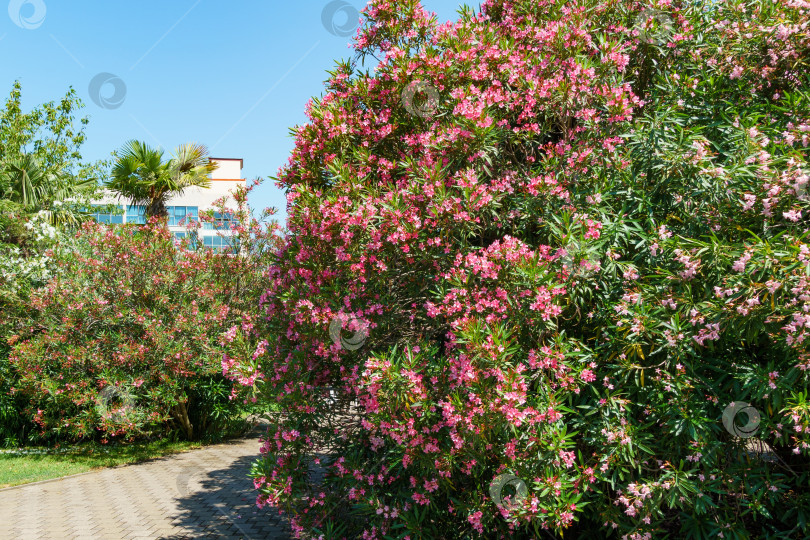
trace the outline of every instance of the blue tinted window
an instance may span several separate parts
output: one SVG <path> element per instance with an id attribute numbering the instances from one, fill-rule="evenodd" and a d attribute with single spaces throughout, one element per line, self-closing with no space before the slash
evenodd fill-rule
<path id="1" fill-rule="evenodd" d="M 203 246 L 219 251 L 229 249 L 238 249 L 239 243 L 237 238 L 227 237 L 223 237 L 212 235 L 203 236 Z"/>
<path id="2" fill-rule="evenodd" d="M 146 207 L 141 205 L 130 205 L 127 207 L 126 218 L 126 223 L 146 224 L 146 219 L 145 215 L 146 211 Z"/>
<path id="3" fill-rule="evenodd" d="M 193 250 L 197 249 L 199 239 L 198 235 L 196 231 L 190 231 L 187 233 L 179 233 L 189 240 L 189 249 Z"/>
<path id="4" fill-rule="evenodd" d="M 95 221 L 99 223 L 112 224 L 119 224 L 123 223 L 123 214 L 114 214 L 108 213 L 98 212 L 93 214 L 92 214 Z M 94 208 L 102 207 L 107 205 L 93 205 Z"/>
<path id="5" fill-rule="evenodd" d="M 168 212 L 169 224 L 171 226 L 178 226 L 180 222 L 185 216 L 185 206 L 176 206 L 172 207 L 167 207 Z"/>
<path id="6" fill-rule="evenodd" d="M 203 229 L 208 230 L 230 230 L 231 224 L 235 222 L 233 213 L 229 212 L 222 213 L 220 212 L 213 212 L 214 221 L 211 223 L 207 222 L 203 224 Z"/>
<path id="7" fill-rule="evenodd" d="M 171 206 L 167 208 L 170 226 L 177 226 L 186 225 L 191 220 L 198 220 L 198 206 Z M 184 223 L 183 220 L 187 220 Z"/>

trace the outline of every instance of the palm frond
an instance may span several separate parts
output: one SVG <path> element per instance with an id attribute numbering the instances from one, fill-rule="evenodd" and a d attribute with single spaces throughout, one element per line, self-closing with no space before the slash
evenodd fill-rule
<path id="1" fill-rule="evenodd" d="M 118 158 L 111 172 L 111 177 L 106 183 L 107 188 L 130 200 L 131 204 L 142 204 L 152 207 L 156 199 L 162 198 L 168 186 L 164 186 L 168 179 L 168 166 L 163 161 L 163 150 L 150 147 L 145 143 L 135 140 L 131 140 L 126 143 L 118 154 Z"/>
<path id="2" fill-rule="evenodd" d="M 0 164 L 0 173 L 3 177 L 2 184 L 6 185 L 7 192 L 5 197 L 26 207 L 36 207 L 54 201 L 61 201 L 85 187 L 85 180 L 80 181 L 60 171 L 49 171 L 44 168 L 40 160 L 32 155 L 23 155 L 25 156 L 10 159 Z"/>
<path id="3" fill-rule="evenodd" d="M 171 176 L 174 183 L 175 191 L 181 192 L 188 187 L 210 187 L 210 174 L 219 166 L 208 158 L 209 150 L 205 145 L 197 143 L 185 143 L 176 149 L 174 158 L 170 163 Z"/>
<path id="4" fill-rule="evenodd" d="M 164 162 L 162 150 L 152 148 L 142 142 L 133 140 L 127 142 L 118 154 L 118 158 L 113 168 L 111 178 L 106 184 L 108 188 L 131 200 L 135 204 L 143 204 L 147 206 L 147 216 L 165 215 L 165 203 L 171 195 L 181 193 L 187 188 L 196 186 L 206 188 L 210 187 L 210 173 L 218 167 L 208 157 L 208 149 L 205 145 L 194 143 L 180 144 L 172 158 Z"/>

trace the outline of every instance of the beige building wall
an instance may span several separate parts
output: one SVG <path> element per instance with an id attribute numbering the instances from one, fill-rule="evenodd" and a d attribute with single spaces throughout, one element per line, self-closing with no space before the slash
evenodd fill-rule
<path id="1" fill-rule="evenodd" d="M 225 158 L 211 158 L 211 161 L 217 163 L 218 167 L 212 174 L 211 178 L 215 180 L 232 180 L 241 178 L 241 172 L 243 165 L 243 159 Z"/>

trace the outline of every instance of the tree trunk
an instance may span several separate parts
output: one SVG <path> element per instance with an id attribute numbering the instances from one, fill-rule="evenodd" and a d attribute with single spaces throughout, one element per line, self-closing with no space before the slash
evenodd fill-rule
<path id="1" fill-rule="evenodd" d="M 187 407 L 185 402 L 180 402 L 173 410 L 174 413 L 184 430 L 188 440 L 192 440 L 193 432 L 193 427 L 188 417 Z"/>
<path id="2" fill-rule="evenodd" d="M 162 199 L 153 199 L 146 208 L 146 215 L 147 219 L 152 217 L 157 216 L 164 219 L 168 218 L 168 212 L 165 203 Z"/>

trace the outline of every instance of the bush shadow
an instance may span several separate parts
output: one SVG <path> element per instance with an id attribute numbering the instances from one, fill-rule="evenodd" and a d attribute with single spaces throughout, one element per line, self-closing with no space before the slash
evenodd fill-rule
<path id="1" fill-rule="evenodd" d="M 252 465 L 258 456 L 258 437 L 265 432 L 256 428 L 247 437 L 256 440 L 257 455 L 242 456 L 223 467 L 207 468 L 202 465 L 198 468 L 186 467 L 179 471 L 173 484 L 177 494 L 176 501 L 177 514 L 172 524 L 189 532 L 185 534 L 160 537 L 164 540 L 177 540 L 195 538 L 239 538 L 247 540 L 272 539 L 286 540 L 292 538 L 289 522 L 270 506 L 260 509 L 255 505 L 256 495 L 252 481 L 248 476 Z"/>

